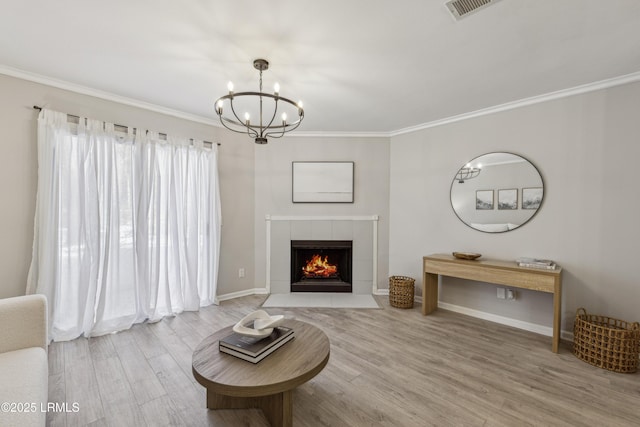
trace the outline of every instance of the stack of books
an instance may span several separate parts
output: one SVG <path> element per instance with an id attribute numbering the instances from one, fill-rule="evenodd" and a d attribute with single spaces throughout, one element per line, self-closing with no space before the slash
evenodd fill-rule
<path id="1" fill-rule="evenodd" d="M 294 338 L 294 331 L 290 328 L 282 326 L 277 326 L 269 336 L 262 338 L 252 337 L 239 334 L 234 332 L 219 341 L 219 351 L 253 363 L 258 363 L 272 353 Z"/>
<path id="2" fill-rule="evenodd" d="M 519 267 L 534 268 L 552 270 L 556 270 L 556 263 L 552 260 L 532 258 L 518 258 L 516 261 Z"/>

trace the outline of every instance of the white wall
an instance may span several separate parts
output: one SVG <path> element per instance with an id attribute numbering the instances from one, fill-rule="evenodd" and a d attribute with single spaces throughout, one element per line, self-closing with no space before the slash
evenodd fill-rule
<path id="1" fill-rule="evenodd" d="M 563 329 L 571 324 L 577 307 L 585 307 L 588 311 L 635 321 L 640 293 L 635 265 L 636 248 L 640 233 L 637 217 L 640 210 L 640 190 L 631 174 L 640 158 L 640 119 L 640 82 L 489 115 L 389 138 L 315 138 L 287 137 L 256 147 L 250 139 L 210 126 L 6 76 L 0 75 L 0 121 L 3 131 L 0 140 L 0 171 L 0 298 L 23 294 L 31 253 L 37 170 L 36 151 L 36 105 L 114 122 L 222 142 L 220 164 L 223 211 L 223 230 L 219 294 L 230 294 L 265 286 L 265 215 L 380 215 L 379 232 L 378 287 L 386 288 L 388 275 L 409 275 L 421 282 L 421 256 L 436 252 L 473 251 L 488 257 L 512 259 L 518 256 L 536 256 L 556 259 L 564 268 Z M 474 231 L 459 221 L 452 210 L 449 198 L 450 183 L 459 166 L 485 152 L 510 151 L 530 159 L 540 171 L 545 183 L 545 198 L 542 208 L 532 221 L 513 232 L 490 234 Z M 291 162 L 306 160 L 347 160 L 356 162 L 355 204 L 292 204 L 291 199 Z M 495 286 L 446 278 L 440 295 L 443 302 L 545 326 L 551 326 L 551 296 L 522 290 L 514 303 L 495 299 Z M 238 268 L 245 268 L 246 277 L 238 278 Z"/>
<path id="2" fill-rule="evenodd" d="M 392 274 L 404 274 L 416 277 L 421 284 L 421 260 L 424 255 L 457 251 L 480 252 L 486 257 L 513 259 L 520 256 L 533 256 L 555 259 L 563 268 L 563 330 L 570 330 L 577 307 L 585 307 L 587 311 L 633 321 L 639 321 L 640 282 L 637 271 L 638 243 L 640 239 L 640 187 L 633 173 L 640 158 L 640 119 L 640 82 L 496 113 L 393 137 L 391 143 L 390 232 L 389 269 Z M 482 153 L 506 151 L 528 158 L 539 170 L 546 186 L 542 208 L 530 222 L 512 232 L 492 234 L 476 231 L 463 224 L 452 211 L 449 196 L 451 181 L 460 166 Z M 447 303 L 544 326 L 551 326 L 552 300 L 550 295 L 531 291 L 518 291 L 518 299 L 513 302 L 496 299 L 495 285 L 470 282 L 448 278 L 441 285 L 440 300 Z"/>
<path id="3" fill-rule="evenodd" d="M 281 139 L 270 140 L 267 145 L 255 147 L 255 283 L 262 288 L 266 284 L 266 215 L 296 215 L 300 216 L 323 215 L 380 215 L 378 226 L 378 288 L 388 288 L 389 194 L 389 138 L 347 138 L 329 137 L 321 138 L 288 136 Z M 292 161 L 354 161 L 354 203 L 292 203 Z"/>
<path id="4" fill-rule="evenodd" d="M 222 143 L 219 160 L 223 219 L 219 284 L 218 293 L 223 294 L 254 287 L 250 278 L 238 279 L 237 265 L 253 265 L 253 228 L 254 206 L 253 193 L 254 179 L 253 175 L 254 151 L 253 143 L 243 136 L 230 133 L 223 129 L 146 110 L 11 77 L 0 75 L 0 192 L 2 203 L 0 211 L 0 298 L 24 294 L 31 256 L 37 175 L 36 134 L 38 112 L 31 107 L 35 105 L 124 125 L 128 125 Z"/>

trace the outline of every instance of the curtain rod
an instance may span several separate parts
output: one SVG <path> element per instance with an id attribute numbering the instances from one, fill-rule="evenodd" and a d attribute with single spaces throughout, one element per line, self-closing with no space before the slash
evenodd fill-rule
<path id="1" fill-rule="evenodd" d="M 80 117 L 80 116 L 73 115 L 67 113 L 67 118 L 72 118 L 79 121 Z M 34 104 L 33 109 L 41 111 L 44 108 L 39 106 L 35 105 Z M 128 130 L 128 126 L 114 124 L 115 127 L 123 128 Z M 209 144 L 213 145 L 215 143 L 208 141 L 203 141 L 203 143 Z M 166 139 L 167 135 L 163 133 L 159 133 L 159 135 L 164 137 Z M 216 145 L 221 146 L 221 143 L 216 143 Z M 193 139 L 189 139 L 192 141 L 193 143 Z"/>

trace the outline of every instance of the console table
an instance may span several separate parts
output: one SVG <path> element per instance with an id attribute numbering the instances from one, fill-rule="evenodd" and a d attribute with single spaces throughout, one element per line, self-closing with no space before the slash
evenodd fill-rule
<path id="1" fill-rule="evenodd" d="M 553 294 L 553 309 L 554 315 L 553 324 L 552 352 L 557 353 L 559 348 L 561 319 L 561 307 L 562 269 L 558 267 L 554 270 L 527 268 L 517 266 L 516 261 L 506 261 L 482 259 L 474 260 L 462 260 L 447 254 L 432 254 L 423 258 L 422 314 L 427 315 L 436 310 L 438 303 L 438 276 L 446 276 L 505 285 L 510 287 L 526 289 L 549 293 Z"/>

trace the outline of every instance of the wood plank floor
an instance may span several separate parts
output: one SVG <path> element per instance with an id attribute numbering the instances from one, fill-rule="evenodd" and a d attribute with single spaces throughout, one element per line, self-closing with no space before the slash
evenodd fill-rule
<path id="1" fill-rule="evenodd" d="M 313 308 L 269 309 L 270 314 L 284 314 L 313 324 L 324 330 L 332 343 L 329 364 L 320 374 L 294 391 L 294 426 L 640 426 L 640 374 L 617 374 L 590 366 L 574 357 L 568 343 L 563 343 L 559 354 L 551 353 L 551 338 L 442 310 L 426 317 L 421 316 L 418 305 L 408 310 L 390 308 L 386 297 L 376 297 L 383 309 L 327 309 Z M 52 344 L 49 348 L 49 402 L 68 403 L 68 412 L 48 412 L 47 425 L 57 426 L 266 426 L 267 422 L 259 410 L 208 411 L 205 406 L 205 389 L 194 381 L 191 371 L 191 352 L 203 338 L 220 328 L 234 323 L 252 310 L 259 308 L 266 296 L 249 296 L 166 319 L 158 323 L 137 325 L 127 331 L 101 337 Z M 79 410 L 73 413 L 72 403 L 77 403 Z"/>

